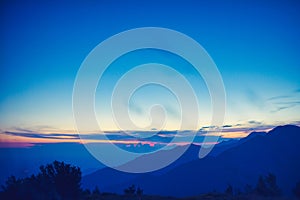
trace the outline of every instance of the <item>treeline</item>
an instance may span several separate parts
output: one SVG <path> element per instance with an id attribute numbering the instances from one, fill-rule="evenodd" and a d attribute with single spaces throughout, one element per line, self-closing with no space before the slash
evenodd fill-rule
<path id="1" fill-rule="evenodd" d="M 179 198 L 167 197 L 144 195 L 142 189 L 133 185 L 125 189 L 123 195 L 120 195 L 111 193 L 101 192 L 96 186 L 94 190 L 84 189 L 81 188 L 81 179 L 82 175 L 79 167 L 72 166 L 63 162 L 54 161 L 54 162 L 45 166 L 41 166 L 37 175 L 33 175 L 25 178 L 17 178 L 12 176 L 7 179 L 5 185 L 3 185 L 0 194 L 0 199 L 19 200 L 23 199 L 30 200 L 96 200 L 100 199 L 105 200 L 111 199 L 116 200 L 150 200 L 154 199 L 163 200 L 174 200 Z M 287 199 L 282 197 L 281 196 L 281 192 L 276 182 L 276 177 L 272 174 L 265 176 L 260 176 L 255 187 L 248 185 L 247 184 L 243 190 L 236 189 L 229 185 L 225 191 L 221 193 L 219 192 L 213 192 L 193 197 L 185 198 L 180 198 L 182 199 L 198 200 L 205 199 L 255 199 Z M 295 198 L 300 199 L 300 181 L 293 191 Z"/>

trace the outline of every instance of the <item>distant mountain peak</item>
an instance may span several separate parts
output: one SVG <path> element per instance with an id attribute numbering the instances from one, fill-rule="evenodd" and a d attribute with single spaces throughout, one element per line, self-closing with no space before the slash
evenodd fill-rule
<path id="1" fill-rule="evenodd" d="M 295 125 L 289 124 L 288 125 L 284 125 L 278 126 L 273 129 L 272 130 L 272 131 L 286 129 L 295 129 L 295 130 L 300 128 L 300 127 Z"/>
<path id="2" fill-rule="evenodd" d="M 291 125 L 287 125 L 279 126 L 275 127 L 275 128 L 268 132 L 268 136 L 269 135 L 284 134 L 282 133 L 286 134 L 290 134 L 298 132 L 299 134 L 300 130 L 300 127 L 295 125 L 293 125 L 289 124 Z"/>
<path id="3" fill-rule="evenodd" d="M 255 132 L 251 132 L 246 138 L 252 138 L 258 136 L 264 136 L 268 133 L 267 132 L 261 131 L 253 131 Z"/>

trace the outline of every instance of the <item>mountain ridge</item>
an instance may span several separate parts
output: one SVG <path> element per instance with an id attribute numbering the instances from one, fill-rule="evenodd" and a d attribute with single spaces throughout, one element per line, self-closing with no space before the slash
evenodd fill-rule
<path id="1" fill-rule="evenodd" d="M 171 195 L 179 196 L 194 195 L 205 192 L 209 192 L 213 189 L 222 191 L 230 184 L 241 189 L 247 184 L 255 184 L 259 175 L 263 175 L 269 173 L 274 173 L 278 178 L 278 182 L 285 193 L 289 193 L 295 182 L 300 180 L 300 175 L 297 169 L 300 168 L 300 152 L 294 150 L 300 146 L 300 127 L 291 125 L 287 125 L 277 127 L 265 134 L 250 135 L 249 139 L 240 140 L 241 144 L 232 147 L 215 156 L 208 156 L 200 160 L 193 160 L 174 167 L 162 174 L 156 173 L 150 173 L 132 176 L 128 179 L 114 183 L 113 179 L 110 180 L 110 184 L 106 184 L 104 179 L 101 180 L 102 172 L 100 170 L 90 175 L 85 176 L 83 179 L 84 186 L 89 180 L 89 176 L 93 176 L 96 181 L 98 177 L 101 184 L 92 181 L 94 186 L 97 185 L 107 191 L 120 192 L 129 185 L 134 184 L 138 185 L 144 189 L 148 194 Z M 113 171 L 108 170 L 106 173 L 110 172 L 114 175 Z"/>

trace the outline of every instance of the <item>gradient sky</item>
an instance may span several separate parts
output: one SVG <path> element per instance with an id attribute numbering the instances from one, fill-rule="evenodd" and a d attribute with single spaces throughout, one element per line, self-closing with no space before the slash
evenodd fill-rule
<path id="1" fill-rule="evenodd" d="M 1 18 L 1 27 L 0 36 L 1 40 L 0 107 L 0 132 L 11 131 L 50 133 L 75 133 L 72 111 L 72 90 L 77 71 L 88 53 L 100 42 L 115 34 L 129 29 L 141 27 L 164 27 L 179 31 L 193 38 L 205 48 L 216 64 L 222 76 L 227 94 L 227 103 L 225 125 L 240 134 L 244 132 L 239 127 L 252 128 L 291 123 L 299 124 L 300 118 L 300 36 L 300 1 L 230 1 L 226 3 L 219 1 L 116 1 L 105 1 L 71 2 L 47 1 L 2 1 L 0 14 Z M 177 58 L 173 58 L 171 54 L 155 51 L 144 51 L 120 60 L 120 65 L 131 65 L 148 61 L 150 57 L 158 61 L 172 65 L 191 81 L 196 90 L 200 105 L 200 127 L 209 125 L 211 107 L 208 94 L 202 79 L 193 70 Z M 141 120 L 137 123 L 148 125 L 147 110 L 155 101 L 168 106 L 167 112 L 172 115 L 170 123 L 166 129 L 177 129 L 178 108 L 172 96 L 157 88 L 150 87 L 137 94 L 135 100 L 130 105 L 133 119 Z M 95 100 L 100 104 L 102 100 L 109 97 L 109 89 L 121 74 L 122 70 L 113 66 L 106 73 L 103 81 L 108 81 L 105 85 L 99 86 Z M 109 120 L 105 121 L 107 111 L 97 104 L 97 113 L 104 123 L 104 129 L 115 131 L 116 127 Z M 17 136 L 1 134 L 1 141 L 12 140 Z M 227 137 L 236 137 L 228 132 Z M 160 97 L 156 99 L 154 94 Z"/>

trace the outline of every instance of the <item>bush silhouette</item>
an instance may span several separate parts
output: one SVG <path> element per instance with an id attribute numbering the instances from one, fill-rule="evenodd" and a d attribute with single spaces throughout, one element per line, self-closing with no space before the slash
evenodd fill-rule
<path id="1" fill-rule="evenodd" d="M 40 166 L 40 171 L 37 175 L 33 175 L 29 178 L 17 179 L 13 176 L 8 178 L 5 184 L 2 188 L 1 199 L 46 199 L 62 199 L 66 200 L 71 199 L 78 199 L 82 193 L 80 185 L 81 179 L 81 173 L 80 168 L 72 166 L 63 162 L 54 161 L 53 163 L 45 166 Z"/>

